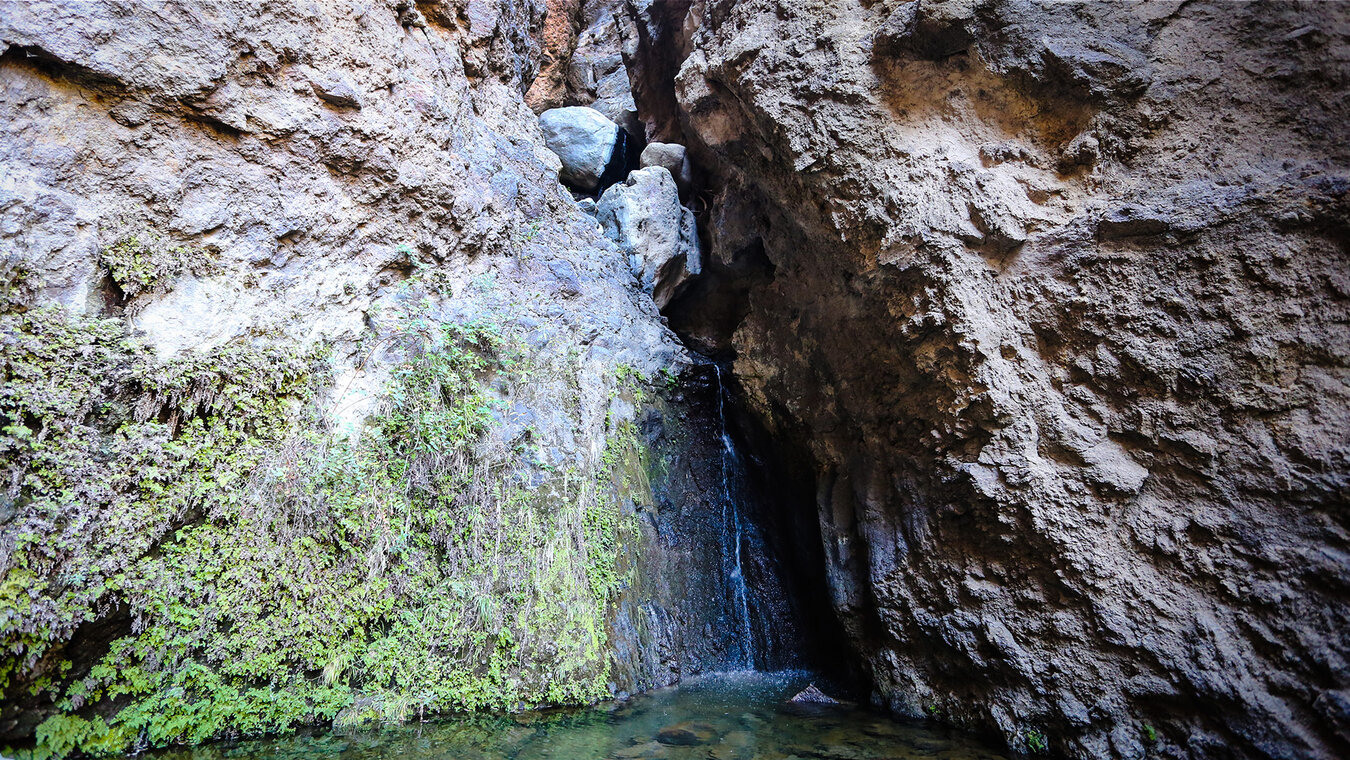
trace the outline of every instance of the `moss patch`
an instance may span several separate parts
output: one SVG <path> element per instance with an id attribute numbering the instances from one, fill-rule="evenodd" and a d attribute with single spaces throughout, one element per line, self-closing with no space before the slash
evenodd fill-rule
<path id="1" fill-rule="evenodd" d="M 3 317 L 5 389 L 0 397 L 1 447 L 7 466 L 7 561 L 0 569 L 0 679 L 7 697 L 21 692 L 57 713 L 40 725 L 28 757 L 53 757 L 284 731 L 301 722 L 397 720 L 413 713 L 592 702 L 608 694 L 607 607 L 624 583 L 619 555 L 633 550 L 638 531 L 624 494 L 643 485 L 640 448 L 630 422 L 614 427 L 609 452 L 594 465 L 577 464 L 528 489 L 515 454 L 487 446 L 501 388 L 519 379 L 527 364 L 499 325 L 402 319 L 390 341 L 404 360 L 395 369 L 379 415 L 357 441 L 333 439 L 311 401 L 328 374 L 322 354 L 268 340 L 164 362 L 126 336 L 122 323 L 44 310 Z M 131 612 L 133 627 L 92 667 L 72 669 L 61 650 L 81 626 L 119 609 Z"/>
<path id="2" fill-rule="evenodd" d="M 178 276 L 188 271 L 204 274 L 211 270 L 210 258 L 202 249 L 171 245 L 149 232 L 122 238 L 116 243 L 100 250 L 100 263 L 121 293 L 123 300 L 130 300 L 142 294 L 167 290 Z"/>

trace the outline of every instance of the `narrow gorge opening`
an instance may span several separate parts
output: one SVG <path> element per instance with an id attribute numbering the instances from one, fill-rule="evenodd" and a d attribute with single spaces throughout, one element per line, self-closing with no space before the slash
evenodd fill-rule
<path id="1" fill-rule="evenodd" d="M 686 455 L 692 470 L 703 470 L 702 493 L 686 504 L 673 495 L 655 511 L 676 514 L 683 524 L 654 524 L 657 535 L 677 535 L 670 545 L 713 538 L 718 549 L 713 586 L 697 585 L 708 598 L 688 600 L 694 605 L 719 609 L 705 636 L 723 642 L 718 645 L 694 644 L 686 675 L 714 671 L 807 671 L 839 697 L 868 699 L 862 662 L 833 609 L 817 511 L 814 466 L 803 446 L 768 431 L 740 399 L 730 338 L 748 311 L 751 290 L 772 283 L 774 268 L 759 237 L 748 236 L 731 255 L 711 253 L 712 223 L 751 228 L 763 223 L 749 206 L 731 208 L 712 202 L 723 190 L 690 152 L 678 130 L 673 75 L 678 69 L 679 23 L 688 11 L 687 3 L 655 5 L 637 44 L 624 47 L 624 65 L 605 76 L 625 79 L 624 87 L 611 87 L 605 103 L 572 88 L 586 75 L 568 74 L 565 91 L 536 96 L 553 107 L 540 113 L 546 140 L 563 162 L 562 181 L 572 195 L 626 254 L 640 284 L 654 296 L 665 321 L 691 353 L 694 365 L 668 388 L 699 445 Z M 651 664 L 662 659 L 657 650 L 691 634 L 665 611 L 652 607 L 618 616 L 623 638 L 634 636 L 646 644 L 629 652 L 638 689 L 661 683 Z M 600 65 L 614 66 L 622 32 L 612 3 L 582 4 L 577 24 L 591 23 L 583 36 Z M 582 171 L 591 139 L 613 133 L 608 160 Z M 643 428 L 658 451 L 663 432 L 657 424 Z M 585 66 L 587 60 L 574 50 L 572 66 Z M 649 115 L 647 106 L 667 116 L 661 123 Z M 784 452 L 799 446 L 795 459 Z M 747 218 L 730 218 L 740 210 Z"/>

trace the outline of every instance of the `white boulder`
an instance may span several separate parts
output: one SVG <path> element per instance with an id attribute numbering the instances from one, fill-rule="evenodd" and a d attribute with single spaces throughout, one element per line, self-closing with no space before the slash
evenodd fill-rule
<path id="1" fill-rule="evenodd" d="M 557 154 L 562 164 L 560 175 L 563 181 L 583 191 L 590 191 L 596 188 L 615 148 L 619 127 L 601 112 L 589 107 L 564 107 L 547 110 L 540 117 L 540 125 L 547 147 Z"/>

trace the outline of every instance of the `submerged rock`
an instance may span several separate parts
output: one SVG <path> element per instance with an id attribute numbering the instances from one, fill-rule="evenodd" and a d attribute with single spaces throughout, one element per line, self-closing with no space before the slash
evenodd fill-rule
<path id="1" fill-rule="evenodd" d="M 701 261 L 694 213 L 680 204 L 676 184 L 668 171 L 662 167 L 647 167 L 630 173 L 626 180 L 607 189 L 599 201 L 597 217 L 606 235 L 616 242 L 628 257 L 630 269 L 659 307 L 665 306 L 691 277 L 701 272 Z"/>
<path id="2" fill-rule="evenodd" d="M 595 190 L 614 151 L 620 128 L 602 113 L 590 107 L 566 107 L 548 110 L 540 116 L 540 125 L 547 147 L 556 154 L 562 162 L 561 180 L 582 190 Z"/>
<path id="3" fill-rule="evenodd" d="M 619 749 L 612 754 L 616 760 L 650 760 L 667 756 L 670 750 L 668 745 L 654 740 Z"/>
<path id="4" fill-rule="evenodd" d="M 710 744 L 717 736 L 716 728 L 710 724 L 693 721 L 686 721 L 665 727 L 658 732 L 657 741 L 663 744 L 681 746 L 692 746 Z"/>

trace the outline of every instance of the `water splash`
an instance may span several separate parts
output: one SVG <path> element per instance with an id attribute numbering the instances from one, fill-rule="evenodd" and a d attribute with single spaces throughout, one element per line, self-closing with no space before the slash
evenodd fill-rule
<path id="1" fill-rule="evenodd" d="M 728 580 L 731 607 L 737 618 L 737 639 L 740 644 L 739 660 L 731 663 L 750 670 L 755 668 L 754 633 L 750 605 L 750 594 L 744 571 L 744 525 L 738 502 L 733 493 L 731 485 L 731 470 L 736 466 L 737 456 L 733 442 L 728 434 L 724 406 L 725 391 L 719 366 L 714 364 L 717 387 L 718 413 L 722 446 L 721 459 L 722 545 L 722 562 L 724 574 Z"/>

